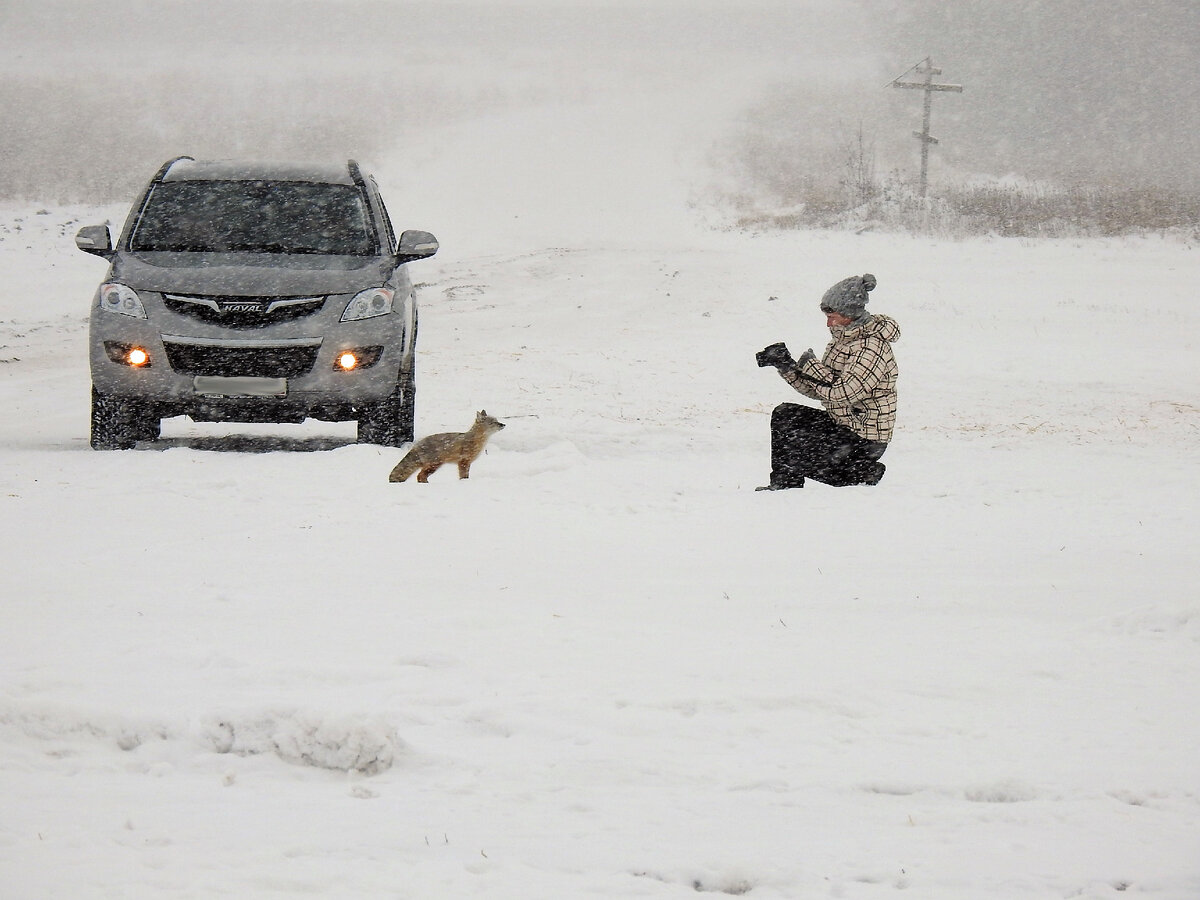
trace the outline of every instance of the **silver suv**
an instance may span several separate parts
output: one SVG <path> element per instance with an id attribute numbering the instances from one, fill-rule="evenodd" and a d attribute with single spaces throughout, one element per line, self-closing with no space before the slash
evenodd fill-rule
<path id="1" fill-rule="evenodd" d="M 115 247 L 106 225 L 83 227 L 76 236 L 77 248 L 111 261 L 109 272 L 97 291 L 90 316 L 91 446 L 97 449 L 125 449 L 159 436 L 161 418 L 186 414 L 196 421 L 300 422 L 309 417 L 330 421 L 357 420 L 357 441 L 397 447 L 412 440 L 415 408 L 415 345 L 418 321 L 415 293 L 405 263 L 434 255 L 438 241 L 425 231 L 405 231 L 397 240 L 376 184 L 354 161 L 327 167 L 270 166 L 179 158 L 164 163 L 133 207 Z"/>

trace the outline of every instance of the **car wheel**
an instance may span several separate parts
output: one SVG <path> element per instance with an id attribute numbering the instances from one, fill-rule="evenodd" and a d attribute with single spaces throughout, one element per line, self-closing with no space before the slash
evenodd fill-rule
<path id="1" fill-rule="evenodd" d="M 401 383 L 402 399 L 399 418 L 400 422 L 400 438 L 403 443 L 413 442 L 415 430 L 415 407 L 416 397 L 415 374 L 415 366 L 411 366 L 402 376 Z"/>
<path id="2" fill-rule="evenodd" d="M 90 445 L 95 450 L 120 450 L 132 448 L 138 440 L 153 440 L 159 435 L 159 420 L 152 417 L 143 405 L 135 400 L 103 394 L 92 387 Z"/>
<path id="3" fill-rule="evenodd" d="M 138 440 L 150 442 L 158 440 L 161 435 L 161 419 L 154 413 L 143 409 L 140 419 L 140 427 L 138 433 Z"/>
<path id="4" fill-rule="evenodd" d="M 400 388 L 402 396 L 402 401 L 399 418 L 400 424 L 400 432 L 399 437 L 402 443 L 410 443 L 414 440 L 415 430 L 415 415 L 416 393 L 415 377 L 416 359 L 416 347 L 419 330 L 419 321 L 414 317 L 411 348 L 407 366 L 402 366 L 400 378 Z"/>
<path id="5" fill-rule="evenodd" d="M 365 407 L 359 417 L 357 428 L 357 442 L 393 447 L 399 447 L 412 441 L 414 432 L 415 394 L 415 382 L 411 373 L 402 373 L 401 380 L 389 396 L 382 401 Z"/>

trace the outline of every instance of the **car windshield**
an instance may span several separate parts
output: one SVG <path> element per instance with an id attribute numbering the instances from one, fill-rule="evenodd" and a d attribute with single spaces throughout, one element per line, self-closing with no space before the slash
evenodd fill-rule
<path id="1" fill-rule="evenodd" d="M 160 182 L 153 187 L 129 242 L 131 251 L 284 253 L 291 254 L 376 255 L 379 251 L 363 194 L 353 185 L 281 181 L 199 181 Z"/>

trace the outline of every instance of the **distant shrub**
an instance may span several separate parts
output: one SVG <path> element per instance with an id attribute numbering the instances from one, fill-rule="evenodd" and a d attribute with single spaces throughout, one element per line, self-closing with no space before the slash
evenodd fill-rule
<path id="1" fill-rule="evenodd" d="M 1111 236 L 1143 234 L 1173 234 L 1200 241 L 1200 189 L 1170 189 L 1149 184 L 1081 182 L 1069 184 L 1015 180 L 956 177 L 936 168 L 926 198 L 919 197 L 913 173 L 903 178 L 897 169 L 883 175 L 877 172 L 875 140 L 865 133 L 861 118 L 855 127 L 837 117 L 841 108 L 857 108 L 873 120 L 883 111 L 845 98 L 835 106 L 819 104 L 813 96 L 795 91 L 777 93 L 751 109 L 739 124 L 738 131 L 717 144 L 710 158 L 717 181 L 708 196 L 737 227 L 780 229 L 872 229 L 947 236 L 993 235 L 1019 237 Z M 887 153 L 895 162 L 895 147 Z"/>
<path id="2" fill-rule="evenodd" d="M 1007 237 L 1052 237 L 1172 234 L 1200 241 L 1200 193 L 1151 188 L 1080 186 L 1057 190 L 1007 186 L 960 186 L 938 189 L 922 200 L 912 187 L 892 179 L 866 200 L 855 203 L 836 191 L 817 189 L 777 210 L 733 203 L 733 218 L 738 227 L 786 229 L 816 228 L 823 229 L 886 230 L 946 236 L 996 235 Z"/>
<path id="3" fill-rule="evenodd" d="M 920 198 L 914 186 L 895 173 L 883 180 L 845 179 L 845 171 L 864 173 L 857 157 L 841 169 L 843 178 L 810 176 L 807 180 L 794 182 L 778 207 L 772 208 L 768 191 L 756 190 L 757 199 L 727 194 L 727 206 L 737 227 L 780 229 L 830 229 L 881 230 L 945 236 L 997 235 L 1007 237 L 1052 237 L 1172 234 L 1200 242 L 1200 193 L 1154 187 L 1087 185 L 1056 187 L 1034 184 L 974 184 L 931 187 L 928 197 Z"/>
<path id="4" fill-rule="evenodd" d="M 1097 187 L 1081 185 L 1058 191 L 1031 191 L 1014 188 L 987 187 L 955 188 L 944 192 L 945 201 L 961 212 L 976 230 L 1011 236 L 1036 236 L 1065 233 L 1108 236 L 1150 232 L 1195 231 L 1200 227 L 1200 195 L 1154 188 Z"/>

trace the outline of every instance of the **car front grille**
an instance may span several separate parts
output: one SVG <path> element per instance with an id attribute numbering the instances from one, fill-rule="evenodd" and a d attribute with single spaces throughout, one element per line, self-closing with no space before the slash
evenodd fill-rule
<path id="1" fill-rule="evenodd" d="M 314 366 L 319 348 L 319 341 L 305 341 L 271 344 L 199 343 L 182 340 L 172 340 L 164 336 L 164 343 L 169 364 L 174 371 L 186 375 L 239 376 L 283 378 L 297 377 L 308 373 Z"/>
<path id="2" fill-rule="evenodd" d="M 318 313 L 325 303 L 326 297 L 232 296 L 202 296 L 163 294 L 163 300 L 168 310 L 201 322 L 237 329 L 259 328 L 300 319 Z"/>

